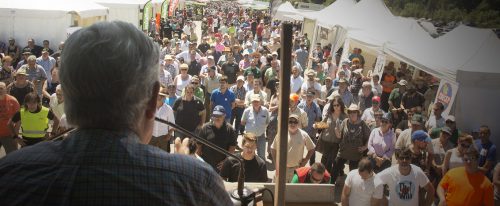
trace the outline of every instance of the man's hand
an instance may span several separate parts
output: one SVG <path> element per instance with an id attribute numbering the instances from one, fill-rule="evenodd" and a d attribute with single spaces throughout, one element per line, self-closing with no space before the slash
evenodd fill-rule
<path id="1" fill-rule="evenodd" d="M 304 159 L 306 158 L 302 159 L 299 165 L 301 166 L 299 167 L 303 167 L 307 164 L 308 160 L 309 159 Z"/>
<path id="2" fill-rule="evenodd" d="M 382 165 L 383 159 L 384 158 L 376 157 L 375 156 L 376 166 L 379 167 Z"/>
<path id="3" fill-rule="evenodd" d="M 361 152 L 365 151 L 367 148 L 367 146 L 360 146 L 362 147 L 358 147 L 358 151 Z"/>
<path id="4" fill-rule="evenodd" d="M 446 201 L 442 200 L 444 201 L 440 201 L 438 205 L 439 206 L 447 206 L 447 205 Z"/>
<path id="5" fill-rule="evenodd" d="M 16 135 L 14 139 L 16 143 L 20 145 L 22 147 L 26 145 L 26 144 L 25 140 L 21 138 Z"/>
<path id="6" fill-rule="evenodd" d="M 221 170 L 223 165 L 227 158 L 223 160 L 217 164 L 217 168 L 220 172 Z"/>

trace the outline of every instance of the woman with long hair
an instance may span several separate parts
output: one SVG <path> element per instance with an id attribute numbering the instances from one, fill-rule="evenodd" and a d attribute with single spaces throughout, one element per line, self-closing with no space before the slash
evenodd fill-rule
<path id="1" fill-rule="evenodd" d="M 342 122 L 347 116 L 345 113 L 345 106 L 340 96 L 334 96 L 329 105 L 327 114 L 326 118 L 323 119 L 321 123 L 315 124 L 314 123 L 313 127 L 319 129 L 324 129 L 321 133 L 318 142 L 317 150 L 323 154 L 321 159 L 321 163 L 326 167 L 327 171 L 331 173 L 333 168 L 334 160 L 336 159 L 339 148 L 339 144 L 341 140 L 340 131 L 340 126 Z"/>

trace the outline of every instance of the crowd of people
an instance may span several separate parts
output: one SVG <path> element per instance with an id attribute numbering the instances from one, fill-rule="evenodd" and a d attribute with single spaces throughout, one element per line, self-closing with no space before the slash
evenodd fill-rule
<path id="1" fill-rule="evenodd" d="M 159 81 L 158 97 L 154 103 L 156 117 L 172 122 L 210 141 L 243 159 L 245 168 L 245 182 L 269 182 L 277 177 L 268 177 L 266 162 L 275 163 L 278 141 L 288 139 L 286 181 L 292 183 L 343 184 L 342 205 L 367 205 L 388 202 L 392 205 L 430 205 L 434 203 L 442 205 L 494 205 L 493 185 L 500 188 L 500 167 L 496 160 L 496 147 L 490 140 L 491 131 L 487 125 L 480 126 L 478 136 L 459 131 L 454 115 L 443 115 L 444 105 L 434 101 L 439 80 L 423 72 L 416 74 L 402 61 L 397 69 L 395 62 L 389 62 L 381 74 L 372 74 L 372 67 L 365 65 L 365 59 L 360 48 L 354 48 L 346 59 L 340 60 L 341 51 L 331 51 L 331 45 L 312 44 L 306 33 L 302 35 L 299 24 L 294 27 L 292 68 L 280 68 L 280 23 L 265 13 L 242 8 L 235 2 L 211 2 L 205 9 L 204 17 L 201 21 L 202 33 L 200 45 L 189 12 L 182 12 L 156 26 L 153 22 L 149 36 L 158 47 Z M 74 115 L 87 115 L 74 108 L 65 108 L 66 89 L 59 84 L 60 55 L 64 47 L 62 42 L 56 52 L 50 49 L 48 40 L 38 47 L 32 38 L 28 40 L 28 45 L 21 50 L 12 38 L 7 45 L 0 45 L 3 54 L 0 72 L 0 144 L 8 155 L 20 147 L 31 146 L 57 136 L 70 128 L 96 125 L 89 122 L 67 121 L 65 111 L 72 110 Z M 208 164 L 226 181 L 237 181 L 239 162 L 200 144 L 165 124 L 155 122 L 148 144 L 155 146 L 168 153 L 184 153 Z M 112 90 L 121 79 L 110 79 L 109 82 L 94 82 L 95 85 L 70 88 L 70 95 L 80 94 L 86 97 L 72 96 L 72 101 L 95 108 L 108 102 L 87 95 L 92 95 L 98 87 Z M 279 91 L 280 86 L 290 86 L 292 95 L 284 101 L 290 101 L 288 137 L 277 138 Z M 281 85 L 279 81 L 280 69 L 291 70 L 291 85 Z M 104 123 L 118 129 L 121 123 L 110 116 L 95 121 Z M 86 54 L 91 58 L 110 53 L 112 48 L 102 48 L 107 51 Z M 121 97 L 125 104 L 132 102 L 135 94 L 123 93 L 129 98 Z M 83 69 L 74 73 L 81 78 L 90 78 Z M 344 184 L 336 181 L 342 176 L 346 176 Z M 495 190 L 495 201 L 500 200 L 500 194 Z M 349 166 L 349 174 L 344 174 L 345 164 Z M 92 112 L 103 112 L 106 107 Z M 322 153 L 321 158 L 316 158 L 316 153 Z M 87 63 L 91 66 L 103 62 Z M 92 90 L 86 94 L 85 88 Z M 102 75 L 108 75 L 104 69 Z"/>

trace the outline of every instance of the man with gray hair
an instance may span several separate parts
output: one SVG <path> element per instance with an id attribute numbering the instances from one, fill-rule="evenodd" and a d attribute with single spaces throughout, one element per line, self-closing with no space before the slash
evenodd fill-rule
<path id="1" fill-rule="evenodd" d="M 19 68 L 19 70 L 23 70 L 26 71 L 27 77 L 27 79 L 33 83 L 35 87 L 35 90 L 40 97 L 42 97 L 42 87 L 47 79 L 47 75 L 43 67 L 37 64 L 36 61 L 36 56 L 32 55 L 30 55 L 27 59 L 27 64 L 24 65 Z"/>
<path id="2" fill-rule="evenodd" d="M 189 156 L 170 155 L 160 149 L 147 144 L 151 139 L 160 84 L 158 76 L 159 58 L 159 48 L 143 33 L 131 24 L 119 22 L 101 22 L 77 31 L 67 39 L 61 63 L 60 78 L 64 90 L 65 110 L 68 123 L 77 128 L 59 143 L 46 141 L 26 148 L 18 152 L 12 153 L 0 160 L 0 199 L 3 205 L 167 205 L 230 205 L 231 203 L 218 174 L 209 166 Z"/>

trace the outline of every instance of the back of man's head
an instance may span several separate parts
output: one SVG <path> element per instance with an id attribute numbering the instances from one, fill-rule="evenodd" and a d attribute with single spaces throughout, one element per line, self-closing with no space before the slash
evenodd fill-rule
<path id="1" fill-rule="evenodd" d="M 118 21 L 113 22 L 101 22 L 77 31 L 71 35 L 65 43 L 65 47 L 61 59 L 60 77 L 62 86 L 64 87 L 65 109 L 68 123 L 81 128 L 96 128 L 113 129 L 134 128 L 135 124 L 140 120 L 149 100 L 158 88 L 159 49 L 146 35 L 131 24 Z"/>
<path id="2" fill-rule="evenodd" d="M 360 160 L 358 164 L 358 171 L 361 172 L 365 172 L 365 171 L 369 173 L 371 173 L 373 170 L 373 166 L 371 162 L 368 158 L 364 158 Z"/>
<path id="3" fill-rule="evenodd" d="M 324 174 L 326 169 L 324 165 L 321 163 L 320 162 L 315 162 L 317 163 L 313 163 L 311 166 L 311 171 L 314 172 L 315 172 L 319 174 Z"/>

